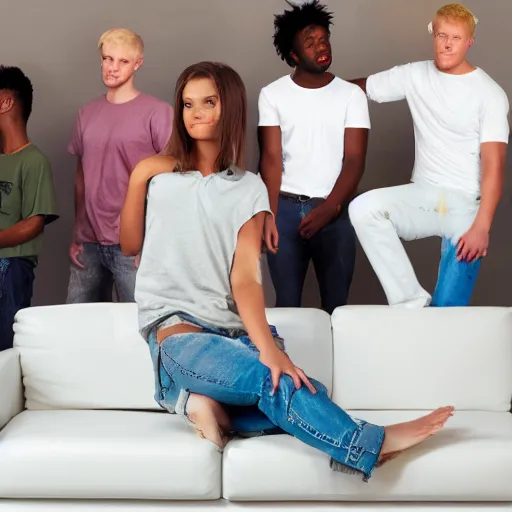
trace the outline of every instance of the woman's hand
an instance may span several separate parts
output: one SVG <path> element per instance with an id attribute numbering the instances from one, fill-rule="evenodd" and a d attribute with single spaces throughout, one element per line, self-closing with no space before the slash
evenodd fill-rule
<path id="1" fill-rule="evenodd" d="M 282 374 L 289 375 L 293 381 L 296 389 L 300 389 L 303 382 L 312 394 L 316 394 L 316 390 L 302 370 L 294 365 L 287 354 L 276 347 L 266 352 L 260 352 L 260 362 L 270 369 L 273 387 L 272 395 L 274 394 L 278 387 L 280 378 Z"/>

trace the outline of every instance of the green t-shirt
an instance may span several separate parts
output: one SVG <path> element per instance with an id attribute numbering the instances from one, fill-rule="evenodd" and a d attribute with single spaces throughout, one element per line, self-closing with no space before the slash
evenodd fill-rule
<path id="1" fill-rule="evenodd" d="M 6 155 L 0 154 L 0 231 L 9 228 L 22 220 L 38 215 L 44 215 L 45 225 L 58 218 L 51 166 L 48 159 L 33 143 L 18 152 Z M 43 232 L 33 239 L 14 247 L 0 248 L 0 258 L 21 257 L 36 258 L 41 253 L 43 241 Z"/>

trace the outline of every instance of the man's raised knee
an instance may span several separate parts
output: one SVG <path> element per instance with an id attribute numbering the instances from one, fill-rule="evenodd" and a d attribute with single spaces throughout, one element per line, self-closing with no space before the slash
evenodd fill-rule
<path id="1" fill-rule="evenodd" d="M 375 189 L 364 193 L 357 197 L 349 204 L 348 211 L 351 223 L 355 226 L 367 223 L 381 217 L 389 218 L 389 214 L 387 210 L 389 203 L 385 196 L 383 197 L 382 189 Z"/>
<path id="2" fill-rule="evenodd" d="M 367 192 L 353 199 L 350 203 L 348 207 L 348 212 L 350 220 L 353 225 L 357 225 L 365 221 L 372 212 L 373 210 L 371 203 L 371 201 L 369 201 L 367 196 L 369 193 Z"/>

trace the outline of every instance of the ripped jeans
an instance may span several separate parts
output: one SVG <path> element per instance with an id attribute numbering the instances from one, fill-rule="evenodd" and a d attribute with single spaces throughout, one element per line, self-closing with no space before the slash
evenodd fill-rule
<path id="1" fill-rule="evenodd" d="M 457 245 L 460 238 L 471 226 L 479 209 L 479 198 L 456 191 L 450 191 L 421 182 L 369 191 L 354 199 L 349 206 L 349 215 L 360 243 L 384 290 L 389 304 L 410 307 L 436 306 L 441 307 L 469 305 L 481 262 L 480 258 L 471 262 L 457 261 Z M 434 236 L 441 237 L 441 257 L 436 288 L 432 297 L 420 284 L 400 239 L 408 241 Z"/>
<path id="2" fill-rule="evenodd" d="M 292 380 L 288 375 L 281 376 L 277 392 L 273 395 L 270 370 L 259 361 L 259 352 L 245 332 L 241 331 L 236 332 L 204 325 L 188 315 L 179 315 L 205 329 L 201 332 L 171 335 L 159 345 L 156 340 L 156 327 L 150 334 L 149 343 L 155 370 L 156 401 L 171 413 L 186 414 L 186 402 L 190 393 L 205 395 L 223 404 L 231 420 L 232 434 L 254 432 L 264 433 L 285 432 L 329 455 L 333 469 L 352 474 L 361 474 L 364 481 L 368 481 L 379 457 L 384 438 L 384 428 L 353 418 L 331 401 L 324 385 L 310 378 L 317 391 L 314 395 L 304 385 L 297 391 Z M 272 334 L 277 335 L 275 328 L 271 325 Z"/>

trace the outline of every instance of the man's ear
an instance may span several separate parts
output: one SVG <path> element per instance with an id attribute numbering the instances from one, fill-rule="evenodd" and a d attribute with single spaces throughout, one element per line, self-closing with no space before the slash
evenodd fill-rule
<path id="1" fill-rule="evenodd" d="M 136 61 L 135 66 L 135 71 L 137 71 L 143 64 L 144 59 L 141 55 Z"/>
<path id="2" fill-rule="evenodd" d="M 468 49 L 474 44 L 475 40 L 475 39 L 473 36 L 469 41 L 468 45 Z"/>
<path id="3" fill-rule="evenodd" d="M 14 106 L 14 98 L 12 94 L 7 92 L 8 93 L 0 93 L 0 114 L 4 114 L 11 110 Z"/>
<path id="4" fill-rule="evenodd" d="M 289 54 L 293 61 L 297 64 L 299 63 L 299 59 L 295 52 L 291 51 L 290 54 Z"/>

